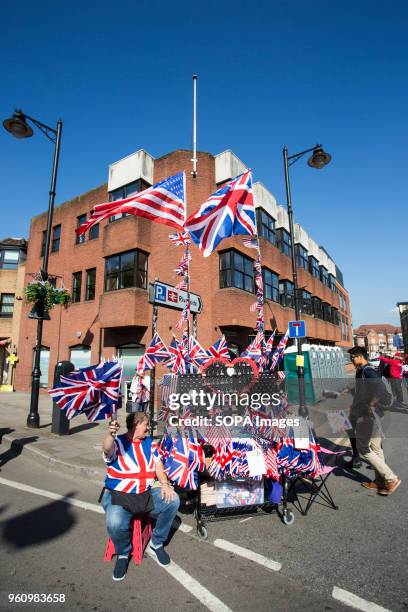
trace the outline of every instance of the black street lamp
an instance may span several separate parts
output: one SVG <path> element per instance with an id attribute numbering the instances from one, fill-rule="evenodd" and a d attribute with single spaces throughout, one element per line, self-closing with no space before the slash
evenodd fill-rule
<path id="1" fill-rule="evenodd" d="M 27 138 L 33 135 L 32 127 L 27 123 L 27 119 L 43 132 L 48 139 L 55 144 L 51 183 L 49 198 L 47 225 L 42 269 L 40 273 L 43 281 L 47 280 L 48 276 L 48 269 L 49 249 L 53 215 L 60 146 L 62 127 L 62 121 L 58 119 L 56 129 L 54 129 L 27 115 L 20 110 L 15 110 L 13 117 L 4 121 L 3 124 L 4 128 L 14 136 L 19 139 Z M 27 426 L 31 428 L 39 428 L 40 420 L 38 412 L 38 404 L 41 372 L 40 368 L 40 364 L 43 324 L 43 319 L 48 318 L 43 303 L 38 309 L 37 334 L 32 375 L 30 410 L 27 420 Z"/>
<path id="2" fill-rule="evenodd" d="M 288 150 L 286 146 L 283 149 L 284 166 L 287 201 L 287 206 L 291 243 L 291 258 L 293 279 L 295 314 L 296 320 L 300 319 L 299 295 L 297 275 L 297 268 L 295 248 L 295 242 L 292 205 L 289 175 L 289 166 L 296 162 L 307 153 L 313 152 L 308 161 L 309 166 L 317 169 L 321 169 L 331 161 L 331 155 L 325 152 L 320 144 L 294 155 L 288 156 Z M 299 392 L 299 415 L 304 417 L 309 415 L 306 405 L 304 371 L 304 365 L 297 365 L 297 369 Z M 302 338 L 296 338 L 297 348 L 297 353 L 299 357 L 298 363 L 303 363 L 302 342 Z"/>

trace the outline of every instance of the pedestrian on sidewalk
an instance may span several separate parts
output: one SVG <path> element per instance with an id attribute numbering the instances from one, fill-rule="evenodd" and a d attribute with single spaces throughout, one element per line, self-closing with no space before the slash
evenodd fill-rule
<path id="1" fill-rule="evenodd" d="M 402 380 L 402 360 L 398 353 L 393 358 L 384 356 L 379 356 L 380 364 L 383 366 L 388 366 L 389 373 L 387 376 L 389 380 L 393 396 L 394 396 L 394 405 L 405 407 L 403 403 Z M 380 369 L 384 372 L 384 367 Z"/>
<path id="2" fill-rule="evenodd" d="M 106 514 L 107 531 L 113 542 L 117 558 L 113 573 L 113 580 L 117 581 L 125 579 L 131 550 L 130 523 L 132 516 L 146 512 L 157 520 L 152 533 L 150 548 L 159 565 L 166 566 L 170 564 L 170 557 L 163 547 L 179 507 L 180 501 L 167 479 L 157 446 L 152 437 L 146 436 L 148 425 L 148 418 L 144 412 L 129 413 L 126 419 L 127 433 L 117 436 L 120 424 L 116 421 L 111 422 L 102 444 L 104 459 L 107 465 L 107 473 L 101 502 Z"/>
<path id="3" fill-rule="evenodd" d="M 371 490 L 375 490 L 382 495 L 391 495 L 402 482 L 386 463 L 382 447 L 381 434 L 381 421 L 383 413 L 380 407 L 386 393 L 385 385 L 375 369 L 368 365 L 368 355 L 365 347 L 354 347 L 348 351 L 356 372 L 356 383 L 354 397 L 350 412 L 350 420 L 353 426 L 353 432 L 357 454 L 371 465 L 375 472 L 375 479 L 371 482 L 363 482 L 362 486 Z"/>

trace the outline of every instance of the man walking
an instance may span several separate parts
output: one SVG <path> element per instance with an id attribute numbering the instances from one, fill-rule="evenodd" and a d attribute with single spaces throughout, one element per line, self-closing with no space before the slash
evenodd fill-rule
<path id="1" fill-rule="evenodd" d="M 375 490 L 382 495 L 390 495 L 397 489 L 401 481 L 386 463 L 382 448 L 380 426 L 380 420 L 383 414 L 379 406 L 384 396 L 384 384 L 375 369 L 368 365 L 368 354 L 364 347 L 354 347 L 348 351 L 353 364 L 356 370 L 356 384 L 354 397 L 350 413 L 350 420 L 353 425 L 353 430 L 355 437 L 357 454 L 371 465 L 375 471 L 375 479 L 370 483 L 363 482 L 362 486 L 371 490 Z"/>
<path id="2" fill-rule="evenodd" d="M 383 356 L 379 356 L 380 361 L 382 365 L 389 365 L 389 380 L 393 396 L 394 396 L 394 403 L 398 406 L 404 407 L 403 401 L 402 382 L 402 360 L 398 354 L 393 358 Z"/>

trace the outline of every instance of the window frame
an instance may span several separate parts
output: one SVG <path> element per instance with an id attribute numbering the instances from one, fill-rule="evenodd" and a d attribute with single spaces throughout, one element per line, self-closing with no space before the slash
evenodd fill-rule
<path id="1" fill-rule="evenodd" d="M 295 307 L 294 283 L 287 279 L 280 279 L 279 284 L 279 302 L 282 306 L 294 309 Z M 288 293 L 287 289 L 287 285 L 291 285 L 291 289 Z M 286 290 L 282 290 L 283 287 Z"/>
<path id="2" fill-rule="evenodd" d="M 300 289 L 298 294 L 300 303 L 300 308 L 301 312 L 305 314 L 310 316 L 313 314 L 312 303 L 312 294 L 304 289 Z"/>
<path id="3" fill-rule="evenodd" d="M 81 301 L 82 293 L 82 271 L 77 271 L 79 272 L 72 273 L 72 290 L 71 295 L 72 303 L 78 303 Z M 77 281 L 79 278 L 79 284 Z"/>
<path id="4" fill-rule="evenodd" d="M 267 212 L 261 207 L 256 208 L 257 229 L 258 231 L 258 237 L 266 239 L 272 245 L 276 246 L 276 220 Z"/>
<path id="5" fill-rule="evenodd" d="M 274 271 L 266 267 L 262 267 L 262 274 L 263 284 L 264 298 L 278 303 L 280 302 L 279 281 L 279 275 Z M 270 275 L 272 282 L 268 282 L 267 275 Z M 271 287 L 270 291 L 268 291 L 268 287 Z M 269 292 L 270 296 L 267 296 Z"/>
<path id="6" fill-rule="evenodd" d="M 312 310 L 314 317 L 323 320 L 323 313 L 322 302 L 321 298 L 320 298 L 316 296 L 312 296 Z"/>
<path id="7" fill-rule="evenodd" d="M 12 318 L 14 313 L 15 299 L 15 293 L 1 292 L 0 295 L 0 318 Z M 8 296 L 12 296 L 12 300 L 10 304 L 10 302 L 5 302 L 5 297 L 10 297 Z M 11 311 L 3 311 L 4 306 L 11 306 Z"/>
<path id="8" fill-rule="evenodd" d="M 20 262 L 20 248 L 5 247 L 0 250 L 0 269 L 7 270 L 13 270 L 17 269 Z M 10 262 L 6 262 L 6 253 L 17 253 L 17 260 Z"/>
<path id="9" fill-rule="evenodd" d="M 123 186 L 109 192 L 109 202 L 113 202 L 113 201 L 127 198 L 146 189 L 151 186 L 148 182 L 141 178 L 140 178 Z M 108 224 L 132 215 L 129 213 L 119 213 L 108 218 Z M 132 190 L 135 185 L 141 187 L 138 189 Z"/>
<path id="10" fill-rule="evenodd" d="M 85 301 L 91 301 L 95 300 L 96 290 L 96 267 L 92 268 L 85 271 Z M 89 283 L 90 273 L 94 273 L 94 276 L 93 283 Z M 93 297 L 89 297 L 89 292 L 91 287 L 93 287 Z"/>
<path id="11" fill-rule="evenodd" d="M 321 265 L 319 267 L 320 276 L 320 280 L 325 287 L 329 287 L 329 279 L 328 277 L 329 273 L 326 267 Z"/>
<path id="12" fill-rule="evenodd" d="M 229 288 L 234 288 L 242 290 L 248 293 L 254 293 L 255 289 L 254 260 L 243 253 L 235 249 L 230 249 L 219 252 L 219 285 L 220 289 Z M 238 275 L 242 275 L 242 286 L 236 285 L 236 279 Z M 239 269 L 236 261 L 237 257 L 242 258 L 242 269 Z M 230 267 L 223 267 L 223 263 L 228 257 Z M 251 283 L 251 289 L 246 288 L 247 282 L 249 279 Z M 249 264 L 251 267 L 251 275 L 248 271 Z M 226 275 L 223 281 L 223 273 Z"/>
<path id="13" fill-rule="evenodd" d="M 116 290 L 131 288 L 136 288 L 147 289 L 148 279 L 148 261 L 149 253 L 140 249 L 134 249 L 123 252 L 114 254 L 105 258 L 104 287 L 104 292 L 118 291 Z M 132 284 L 124 286 L 123 279 L 123 273 L 130 269 L 127 268 L 123 269 L 121 261 L 123 257 L 128 255 L 133 253 L 133 277 Z M 108 274 L 107 269 L 108 262 L 114 258 L 119 258 L 117 273 L 112 272 Z M 108 280 L 116 278 L 116 287 L 108 288 Z M 142 254 L 145 258 L 144 267 L 139 266 L 139 257 Z M 137 281 L 140 274 L 143 278 L 143 283 L 138 285 Z"/>
<path id="14" fill-rule="evenodd" d="M 319 262 L 314 256 L 310 255 L 309 254 L 308 261 L 308 268 L 309 272 L 313 277 L 319 279 L 320 281 L 320 273 Z"/>
<path id="15" fill-rule="evenodd" d="M 291 237 L 289 232 L 285 228 L 281 227 L 276 229 L 276 246 L 280 249 L 281 253 L 289 257 L 291 256 Z"/>
<path id="16" fill-rule="evenodd" d="M 297 266 L 299 268 L 301 268 L 307 271 L 308 269 L 308 252 L 306 248 L 301 244 L 296 242 L 295 247 L 295 254 Z"/>
<path id="17" fill-rule="evenodd" d="M 81 225 L 87 221 L 87 213 L 83 213 L 83 214 L 77 216 L 77 223 L 76 228 L 79 228 Z M 81 244 L 85 243 L 86 238 L 86 234 L 85 233 L 81 235 L 76 235 L 75 240 L 75 244 Z"/>
<path id="18" fill-rule="evenodd" d="M 60 224 L 53 226 L 53 228 L 51 246 L 51 253 L 59 252 L 60 248 L 61 236 L 61 224 Z M 58 232 L 58 236 L 56 236 L 56 232 Z"/>

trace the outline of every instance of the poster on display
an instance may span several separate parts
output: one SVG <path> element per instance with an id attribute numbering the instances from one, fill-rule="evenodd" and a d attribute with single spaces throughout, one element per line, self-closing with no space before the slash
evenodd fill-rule
<path id="1" fill-rule="evenodd" d="M 217 508 L 237 507 L 242 506 L 260 504 L 264 504 L 264 485 L 263 480 L 259 481 L 229 481 L 215 482 L 216 502 Z"/>

